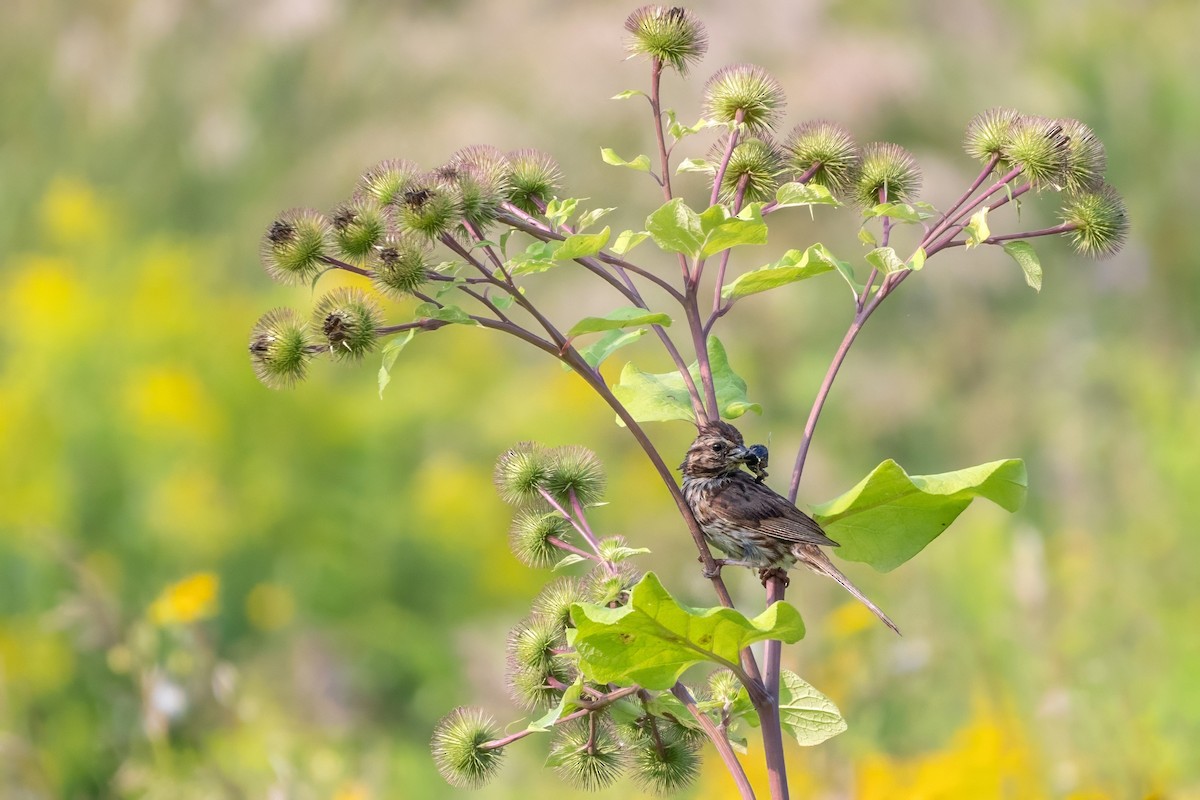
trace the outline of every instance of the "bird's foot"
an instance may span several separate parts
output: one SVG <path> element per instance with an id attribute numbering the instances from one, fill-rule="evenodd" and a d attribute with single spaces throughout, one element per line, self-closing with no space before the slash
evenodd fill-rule
<path id="1" fill-rule="evenodd" d="M 779 579 L 782 583 L 785 589 L 790 586 L 790 579 L 785 569 L 777 567 L 772 567 L 768 568 L 760 568 L 759 573 L 760 580 L 764 588 L 770 579 Z"/>
<path id="2" fill-rule="evenodd" d="M 717 559 L 713 559 L 713 565 L 710 569 L 706 564 L 702 569 L 702 575 L 707 579 L 711 580 L 720 577 L 722 568 L 725 565 L 723 560 Z M 704 559 L 699 556 L 697 560 L 703 563 Z"/>

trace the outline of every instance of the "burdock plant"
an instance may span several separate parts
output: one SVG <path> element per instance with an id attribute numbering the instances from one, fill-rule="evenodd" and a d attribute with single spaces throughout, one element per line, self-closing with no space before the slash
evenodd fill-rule
<path id="1" fill-rule="evenodd" d="M 477 787 L 494 775 L 508 746 L 530 736 L 551 738 L 549 766 L 571 785 L 599 789 L 626 773 L 654 792 L 670 793 L 697 779 L 703 742 L 717 753 L 744 799 L 755 796 L 740 759 L 763 758 L 772 799 L 788 796 L 783 736 L 816 745 L 846 728 L 836 706 L 796 674 L 781 669 L 780 650 L 806 633 L 799 612 L 785 601 L 783 575 L 765 574 L 767 608 L 752 618 L 735 609 L 721 572 L 671 470 L 682 454 L 660 454 L 645 432 L 646 423 L 680 421 L 702 426 L 760 411 L 715 329 L 754 295 L 813 280 L 844 280 L 849 288 L 848 329 L 815 393 L 787 482 L 787 499 L 795 502 L 818 420 L 839 368 L 868 319 L 910 276 L 934 274 L 930 261 L 948 248 L 998 246 L 1012 256 L 1030 286 L 1041 288 L 1042 268 L 1030 240 L 1058 234 L 1085 256 L 1111 256 L 1125 241 L 1129 223 L 1119 194 L 1104 181 L 1105 150 L 1093 131 L 1081 122 L 993 108 L 967 123 L 964 147 L 981 171 L 958 197 L 940 208 L 923 199 L 917 159 L 897 143 L 859 144 L 835 121 L 799 121 L 784 138 L 777 131 L 786 103 L 781 85 L 759 66 L 740 64 L 719 69 L 702 87 L 703 118 L 689 127 L 661 104 L 661 76 L 666 69 L 685 75 L 707 52 L 705 27 L 685 8 L 649 5 L 632 12 L 625 24 L 628 52 L 649 62 L 649 86 L 614 98 L 647 103 L 655 153 L 626 159 L 605 148 L 605 162 L 647 173 L 663 196 L 640 228 L 615 233 L 600 221 L 610 210 L 564 194 L 561 170 L 549 154 L 479 145 L 463 148 L 432 169 L 398 158 L 371 167 L 329 218 L 311 210 L 287 211 L 267 226 L 260 253 L 269 276 L 289 284 L 315 284 L 324 271 L 339 270 L 361 285 L 337 289 L 318 299 L 311 317 L 277 308 L 254 325 L 249 350 L 255 373 L 270 387 L 301 381 L 316 356 L 356 362 L 380 348 L 379 392 L 386 387 L 397 356 L 413 336 L 455 324 L 504 335 L 539 350 L 572 370 L 609 406 L 652 463 L 694 543 L 719 605 L 700 609 L 681 605 L 654 575 L 633 566 L 644 547 L 594 530 L 588 512 L 605 499 L 605 475 L 598 458 L 586 448 L 518 444 L 498 459 L 496 490 L 515 510 L 509 538 L 515 555 L 529 567 L 588 572 L 550 580 L 510 636 L 507 670 L 512 696 L 533 718 L 503 731 L 481 712 L 457 709 L 433 733 L 432 752 L 439 771 L 454 786 Z M 942 533 L 975 496 L 990 499 L 1011 512 L 1021 507 L 1026 479 L 1023 463 L 1011 458 L 932 476 L 911 476 L 889 459 L 842 495 L 810 509 L 842 557 L 886 572 L 900 566 Z M 855 216 L 866 252 L 843 259 L 818 242 L 792 250 L 773 263 L 755 264 L 748 246 L 767 242 L 770 221 L 794 209 Z M 563 322 L 539 304 L 540 274 L 569 264 L 617 300 L 609 313 Z M 653 375 L 628 362 L 612 387 L 599 372 L 601 363 L 650 332 L 674 368 Z M 1011 210 L 1030 197 L 1060 197 L 1058 224 L 1028 229 Z M 677 172 L 699 173 L 707 185 L 685 198 L 671 184 Z M 404 318 L 388 324 L 371 292 L 398 300 Z M 709 136 L 707 158 L 678 159 L 677 150 Z M 891 236 L 898 226 L 910 227 L 918 243 L 898 251 Z M 756 480 L 766 480 L 766 448 L 755 448 Z M 734 750 L 757 727 L 762 749 Z M 699 664 L 710 668 L 695 681 L 682 675 Z M 666 307 L 651 306 L 643 292 L 651 287 Z"/>

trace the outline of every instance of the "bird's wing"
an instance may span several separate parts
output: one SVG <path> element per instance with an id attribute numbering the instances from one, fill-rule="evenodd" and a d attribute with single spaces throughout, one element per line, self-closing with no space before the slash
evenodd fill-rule
<path id="1" fill-rule="evenodd" d="M 718 515 L 728 520 L 735 520 L 750 529 L 757 529 L 775 538 L 790 542 L 803 543 L 825 546 L 838 546 L 838 543 L 828 537 L 818 523 L 785 498 L 766 486 L 755 482 L 747 473 L 739 472 L 730 482 L 726 484 L 709 499 Z"/>

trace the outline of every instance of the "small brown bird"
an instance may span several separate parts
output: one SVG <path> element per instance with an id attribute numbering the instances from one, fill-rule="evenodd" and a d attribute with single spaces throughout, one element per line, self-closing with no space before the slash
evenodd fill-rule
<path id="1" fill-rule="evenodd" d="M 723 565 L 757 568 L 764 581 L 772 570 L 789 568 L 799 561 L 814 571 L 831 577 L 865 605 L 890 628 L 899 635 L 898 627 L 835 566 L 819 546 L 839 546 L 821 530 L 818 523 L 785 498 L 743 470 L 742 466 L 755 457 L 737 429 L 726 422 L 719 421 L 701 427 L 680 468 L 683 474 L 683 493 L 708 542 L 728 556 Z"/>

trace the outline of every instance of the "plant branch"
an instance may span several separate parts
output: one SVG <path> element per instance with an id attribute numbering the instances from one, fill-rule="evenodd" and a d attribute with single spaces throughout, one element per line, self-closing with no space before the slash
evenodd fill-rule
<path id="1" fill-rule="evenodd" d="M 666 144 L 662 121 L 662 113 L 660 97 L 661 77 L 664 65 L 661 59 L 654 57 L 652 61 L 652 66 L 649 101 L 653 117 L 661 168 L 661 178 L 660 182 L 665 201 L 669 202 L 673 196 L 670 180 L 670 157 Z"/>
<path id="2" fill-rule="evenodd" d="M 599 700 L 589 703 L 589 707 L 583 708 L 560 718 L 553 724 L 560 725 L 575 720 L 639 691 L 639 686 L 625 687 L 603 695 Z M 489 741 L 478 745 L 478 749 L 484 751 L 500 749 L 539 731 L 526 729 L 501 738 Z"/>
<path id="3" fill-rule="evenodd" d="M 334 268 L 350 272 L 367 277 L 374 277 L 375 273 L 370 270 L 358 267 L 333 257 L 323 255 L 318 257 L 318 260 Z"/>
<path id="4" fill-rule="evenodd" d="M 677 682 L 671 689 L 672 694 L 685 706 L 710 739 L 738 788 L 741 800 L 754 800 L 755 794 L 744 770 L 730 744 L 727 735 L 703 712 L 699 708 L 694 698 L 684 684 Z"/>
<path id="5" fill-rule="evenodd" d="M 993 236 L 981 241 L 981 244 L 1001 244 L 1007 241 L 1066 233 L 1077 229 L 1078 225 L 1074 223 L 1065 223 L 1060 225 L 1038 230 Z M 945 243 L 941 249 L 966 245 L 966 240 L 953 240 Z"/>

